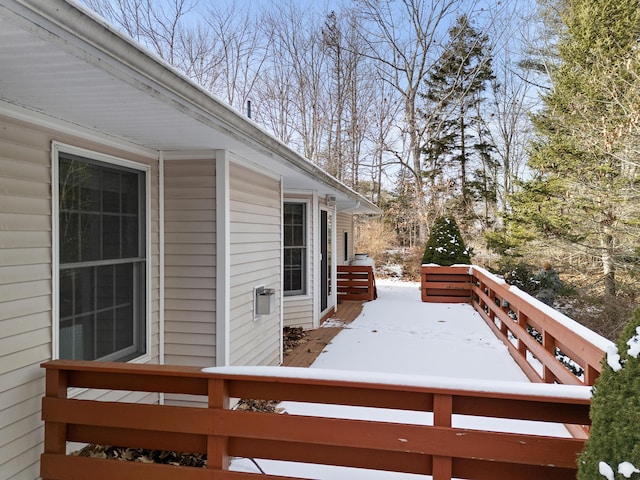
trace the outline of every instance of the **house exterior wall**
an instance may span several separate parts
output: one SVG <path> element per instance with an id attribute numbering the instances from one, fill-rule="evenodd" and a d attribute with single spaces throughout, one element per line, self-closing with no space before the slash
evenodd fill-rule
<path id="1" fill-rule="evenodd" d="M 53 296 L 52 260 L 53 256 L 52 236 L 51 155 L 52 140 L 150 165 L 151 203 L 151 251 L 148 256 L 152 266 L 151 283 L 151 330 L 150 361 L 157 364 L 159 351 L 159 294 L 158 165 L 156 160 L 60 133 L 55 130 L 37 126 L 0 115 L 0 479 L 29 479 L 39 477 L 39 456 L 42 452 L 43 430 L 40 415 L 41 398 L 44 393 L 44 374 L 39 364 L 52 358 Z M 95 392 L 86 392 L 89 397 L 102 396 L 107 399 L 123 398 L 127 393 L 111 392 L 105 395 Z M 155 400 L 146 398 L 127 398 L 132 401 Z"/>
<path id="2" fill-rule="evenodd" d="M 337 244 L 336 253 L 336 259 L 337 265 L 348 265 L 354 254 L 354 226 L 353 213 L 337 212 L 336 217 Z"/>
<path id="3" fill-rule="evenodd" d="M 291 327 L 302 327 L 305 329 L 311 329 L 315 327 L 314 317 L 315 317 L 314 309 L 315 281 L 315 241 L 316 222 L 314 220 L 317 216 L 318 208 L 313 196 L 309 194 L 285 194 L 284 202 L 297 202 L 295 201 L 307 202 L 307 274 L 306 294 L 302 295 L 286 296 L 283 297 L 284 311 L 284 326 Z"/>
<path id="4" fill-rule="evenodd" d="M 282 243 L 281 236 L 282 212 L 280 180 L 259 173 L 232 162 L 229 169 L 229 202 L 230 216 L 229 221 L 230 243 L 230 329 L 229 336 L 230 365 L 277 365 L 280 361 L 281 349 L 280 306 L 282 267 Z M 273 313 L 254 318 L 254 288 L 258 286 L 275 289 L 276 305 Z"/>
<path id="5" fill-rule="evenodd" d="M 216 327 L 216 263 L 215 162 L 209 159 L 181 160 L 165 161 L 165 337 L 165 363 L 182 365 L 211 366 L 216 364 Z"/>

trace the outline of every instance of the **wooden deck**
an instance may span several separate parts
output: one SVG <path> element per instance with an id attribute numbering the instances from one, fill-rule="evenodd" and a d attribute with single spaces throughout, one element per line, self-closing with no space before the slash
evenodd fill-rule
<path id="1" fill-rule="evenodd" d="M 293 351 L 285 355 L 283 361 L 282 366 L 295 367 L 308 367 L 314 362 L 317 357 L 340 331 L 348 324 L 358 317 L 362 310 L 364 301 L 344 301 L 338 305 L 337 310 L 324 324 L 328 326 L 322 326 L 317 329 L 306 331 L 306 341 L 295 347 Z"/>
<path id="2" fill-rule="evenodd" d="M 443 266 L 423 265 L 421 287 L 423 302 L 444 303 L 470 303 L 494 333 L 507 347 L 511 355 L 530 381 L 543 383 L 590 386 L 594 384 L 602 369 L 602 360 L 611 342 L 572 320 L 553 310 L 547 310 L 546 305 L 507 284 L 503 280 L 476 266 Z"/>
<path id="3" fill-rule="evenodd" d="M 397 383 L 393 373 L 382 382 L 381 373 L 364 374 L 353 380 L 336 379 L 319 369 L 266 367 L 261 371 L 256 367 L 203 370 L 199 367 L 71 361 L 56 360 L 42 365 L 48 371 L 42 417 L 45 422 L 45 442 L 40 475 L 45 479 L 83 480 L 87 478 L 141 478 L 197 480 L 208 478 L 233 479 L 275 479 L 294 478 L 229 470 L 229 457 L 263 458 L 281 462 L 312 463 L 432 476 L 436 480 L 466 479 L 491 480 L 498 478 L 576 480 L 576 457 L 584 446 L 585 436 L 575 434 L 589 425 L 589 386 L 567 388 L 531 385 L 527 394 L 518 387 L 489 387 L 483 382 L 472 384 L 465 380 L 445 386 L 440 382 Z M 596 349 L 601 342 L 582 342 L 579 349 L 566 319 L 556 323 L 550 313 L 526 307 L 528 296 L 515 293 L 480 270 L 473 272 L 471 303 L 500 334 L 533 325 L 542 336 L 542 345 L 530 334 L 522 335 L 512 348 L 532 351 L 543 359 L 553 357 L 551 349 L 556 346 L 591 368 L 590 356 L 584 351 Z M 344 405 L 406 411 L 432 415 L 433 424 L 396 423 L 374 418 L 365 420 L 323 415 L 290 414 L 286 415 L 230 409 L 231 397 L 261 400 L 277 399 L 323 406 Z M 67 442 L 75 442 L 207 454 L 207 468 L 116 461 L 67 455 Z M 306 341 L 285 358 L 284 365 L 309 366 L 341 330 L 362 313 L 362 302 L 344 302 L 321 328 L 308 332 Z M 137 404 L 122 402 L 102 402 L 68 398 L 69 388 L 119 390 L 148 393 L 206 396 L 207 407 Z M 575 438 L 547 435 L 527 431 L 512 433 L 493 427 L 493 419 L 531 420 L 568 426 Z M 487 418 L 486 427 L 476 430 L 452 424 L 453 415 Z"/>

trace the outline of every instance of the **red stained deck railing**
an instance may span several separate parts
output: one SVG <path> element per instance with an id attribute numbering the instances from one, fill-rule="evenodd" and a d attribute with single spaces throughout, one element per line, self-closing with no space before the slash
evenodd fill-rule
<path id="1" fill-rule="evenodd" d="M 468 303 L 471 299 L 471 285 L 472 279 L 469 273 L 469 267 L 449 267 L 431 266 L 423 265 L 421 272 L 421 296 L 423 302 L 436 303 Z"/>
<path id="2" fill-rule="evenodd" d="M 507 346 L 512 356 L 531 381 L 577 385 L 593 385 L 601 370 L 601 363 L 607 347 L 610 342 L 515 287 L 507 284 L 501 279 L 475 266 L 458 266 L 446 267 L 422 265 L 422 301 L 442 303 L 446 302 L 471 303 L 493 331 Z"/>
<path id="3" fill-rule="evenodd" d="M 377 293 L 373 269 L 371 266 L 339 265 L 337 268 L 337 287 L 338 301 L 370 301 L 377 298 Z"/>
<path id="4" fill-rule="evenodd" d="M 261 371 L 254 368 L 243 373 L 231 369 L 207 374 L 198 368 L 167 366 L 70 361 L 52 361 L 42 365 L 46 370 L 46 392 L 42 412 L 45 423 L 45 450 L 41 462 L 41 475 L 44 480 L 116 479 L 193 480 L 215 479 L 232 480 L 299 478 L 227 471 L 230 456 L 332 465 L 431 475 L 436 480 L 462 479 L 491 480 L 499 478 L 574 480 L 576 472 L 576 457 L 583 447 L 584 440 L 467 429 L 452 426 L 453 414 L 583 425 L 588 424 L 589 399 L 584 387 L 558 386 L 560 393 L 550 393 L 551 386 L 532 385 L 529 393 L 493 389 L 433 386 L 407 381 L 401 384 L 321 378 L 310 369 L 271 368 Z M 394 409 L 433 413 L 433 425 L 398 424 L 379 421 L 240 411 L 229 409 L 230 398 L 270 399 Z M 137 463 L 66 455 L 67 441 L 208 454 L 207 468 Z M 68 390 L 73 387 L 148 392 L 201 395 L 206 408 L 68 399 Z"/>

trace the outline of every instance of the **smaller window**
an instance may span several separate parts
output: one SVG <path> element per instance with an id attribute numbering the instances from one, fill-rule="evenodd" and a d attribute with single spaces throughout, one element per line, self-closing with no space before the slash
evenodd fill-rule
<path id="1" fill-rule="evenodd" d="M 304 295 L 306 292 L 306 259 L 307 255 L 306 236 L 306 203 L 299 203 L 285 202 L 284 207 L 283 222 L 284 232 L 284 295 Z"/>

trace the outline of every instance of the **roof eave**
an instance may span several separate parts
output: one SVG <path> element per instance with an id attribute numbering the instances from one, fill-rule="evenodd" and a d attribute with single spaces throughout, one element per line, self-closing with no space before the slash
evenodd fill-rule
<path id="1" fill-rule="evenodd" d="M 71 50 L 82 59 L 98 68 L 106 69 L 121 80 L 129 83 L 134 82 L 138 88 L 143 88 L 152 96 L 164 96 L 177 109 L 193 118 L 249 145 L 256 151 L 293 169 L 360 203 L 359 213 L 380 213 L 380 209 L 367 199 L 348 187 L 268 133 L 234 109 L 215 97 L 165 62 L 153 55 L 127 36 L 117 31 L 105 21 L 79 4 L 68 1 L 10 0 L 2 8 L 9 9 L 14 18 L 21 17 L 20 23 L 29 25 L 31 30 L 47 37 L 48 41 L 63 44 L 65 49 Z"/>

